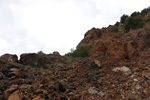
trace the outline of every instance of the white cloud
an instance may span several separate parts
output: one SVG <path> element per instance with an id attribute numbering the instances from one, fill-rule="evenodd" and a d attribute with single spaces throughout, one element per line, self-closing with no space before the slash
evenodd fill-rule
<path id="1" fill-rule="evenodd" d="M 134 11 L 139 11 L 149 6 L 150 1 L 148 0 L 110 0 L 0 0 L 0 46 L 1 44 L 0 50 L 0 54 L 7 53 L 5 52 L 11 53 L 15 53 L 20 54 L 26 52 L 36 52 L 41 50 L 47 53 L 50 53 L 56 50 L 63 54 L 69 52 L 70 48 L 75 47 L 80 42 L 83 37 L 85 32 L 93 27 L 99 28 L 104 26 L 105 27 L 110 24 L 114 24 L 119 19 L 122 14 L 130 14 Z"/>

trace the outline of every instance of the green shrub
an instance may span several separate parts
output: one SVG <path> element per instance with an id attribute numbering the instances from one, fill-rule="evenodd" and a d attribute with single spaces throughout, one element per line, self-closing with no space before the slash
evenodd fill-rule
<path id="1" fill-rule="evenodd" d="M 117 28 L 120 24 L 121 23 L 117 21 L 115 24 L 116 27 L 117 25 Z"/>
<path id="2" fill-rule="evenodd" d="M 118 28 L 114 28 L 112 31 L 114 33 L 116 33 L 120 30 Z"/>
<path id="3" fill-rule="evenodd" d="M 143 9 L 141 12 L 142 15 L 150 13 L 150 7 Z"/>
<path id="4" fill-rule="evenodd" d="M 42 51 L 38 51 L 37 54 L 46 54 Z"/>
<path id="5" fill-rule="evenodd" d="M 124 14 L 123 14 L 120 19 L 120 23 L 122 24 L 126 24 L 125 23 L 129 16 Z"/>
<path id="6" fill-rule="evenodd" d="M 71 52 L 67 53 L 66 56 L 75 57 L 87 57 L 91 48 L 91 45 L 88 45 L 86 46 L 82 44 L 80 44 L 77 48 L 76 50 L 71 49 Z"/>
<path id="7" fill-rule="evenodd" d="M 142 28 L 144 24 L 144 23 L 141 18 L 137 17 L 129 17 L 126 21 L 124 25 L 125 32 L 126 30 L 127 32 L 131 29 L 133 29 Z"/>
<path id="8" fill-rule="evenodd" d="M 136 12 L 136 11 L 132 13 L 131 16 L 132 17 L 139 16 L 140 14 L 140 12 Z"/>

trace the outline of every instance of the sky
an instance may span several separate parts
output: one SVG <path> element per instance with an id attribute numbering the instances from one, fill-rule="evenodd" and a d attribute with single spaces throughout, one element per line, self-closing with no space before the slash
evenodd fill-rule
<path id="1" fill-rule="evenodd" d="M 84 38 L 84 34 L 93 27 L 98 28 L 107 27 L 107 26 L 115 24 L 115 22 L 120 20 L 120 16 L 124 14 L 130 14 L 135 11 L 139 11 L 150 6 L 150 0 L 0 0 L 0 56 L 6 53 L 15 54 L 19 55 L 23 53 L 37 53 L 38 51 L 42 51 L 48 54 L 54 51 L 58 51 L 62 55 L 63 55 L 70 51 L 71 48 L 76 48 L 77 44 Z"/>

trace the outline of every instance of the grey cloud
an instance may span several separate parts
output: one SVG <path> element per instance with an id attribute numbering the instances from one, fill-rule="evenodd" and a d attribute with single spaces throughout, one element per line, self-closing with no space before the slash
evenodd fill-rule
<path id="1" fill-rule="evenodd" d="M 99 15 L 100 10 L 97 8 L 96 3 L 94 0 L 81 0 L 83 1 L 79 0 L 71 0 L 75 3 L 73 4 L 81 10 L 79 11 L 82 11 L 84 17 L 90 19 L 96 17 L 98 15 Z"/>
<path id="2" fill-rule="evenodd" d="M 21 4 L 23 3 L 22 0 L 18 1 L 20 0 L 1 0 L 0 3 L 0 41 L 3 41 L 4 44 L 1 43 L 1 48 L 0 53 L 4 53 L 8 52 L 9 53 L 13 53 L 11 52 L 17 53 L 25 51 L 29 51 L 28 45 L 35 45 L 37 44 L 42 47 L 42 45 L 40 45 L 40 42 L 36 40 L 36 38 L 32 36 L 24 29 L 19 26 L 18 25 L 15 21 L 17 17 L 14 16 L 10 7 L 12 4 L 15 5 Z M 39 48 L 35 46 L 35 50 L 37 48 Z"/>
<path id="3" fill-rule="evenodd" d="M 3 3 L 1 0 L 0 5 L 0 20 L 2 27 L 4 25 L 8 26 L 6 25 L 12 25 L 13 23 L 13 16 L 11 10 L 9 6 L 9 3 L 7 2 L 4 1 L 6 0 L 3 0 Z"/>

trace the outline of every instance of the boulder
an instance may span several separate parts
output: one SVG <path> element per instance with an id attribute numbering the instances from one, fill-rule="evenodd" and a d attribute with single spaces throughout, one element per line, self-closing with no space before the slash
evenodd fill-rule
<path id="1" fill-rule="evenodd" d="M 38 66 L 43 66 L 45 64 L 51 63 L 51 59 L 52 61 L 53 59 L 45 55 L 41 55 L 34 53 L 30 53 L 28 54 L 22 54 L 20 57 L 20 63 L 25 65 Z"/>
<path id="2" fill-rule="evenodd" d="M 60 56 L 56 56 L 52 54 L 47 55 L 45 54 L 40 55 L 42 54 L 30 53 L 26 53 L 28 54 L 22 54 L 20 57 L 20 63 L 24 65 L 27 65 L 39 67 L 45 67 L 49 64 L 54 64 L 56 62 L 65 61 L 62 59 L 64 58 Z"/>
<path id="3" fill-rule="evenodd" d="M 60 56 L 60 53 L 58 51 L 54 51 L 53 54 L 55 56 Z"/>
<path id="4" fill-rule="evenodd" d="M 7 100 L 22 100 L 18 93 L 19 93 L 19 91 L 15 91 L 15 92 L 11 94 Z"/>
<path id="5" fill-rule="evenodd" d="M 18 58 L 17 55 L 7 54 L 5 54 L 1 56 L 0 59 L 1 60 L 8 62 L 14 62 L 14 63 L 18 62 Z"/>
<path id="6" fill-rule="evenodd" d="M 13 85 L 8 89 L 4 91 L 5 95 L 9 95 L 16 90 L 17 90 L 18 86 L 19 85 L 14 84 L 16 85 Z"/>

